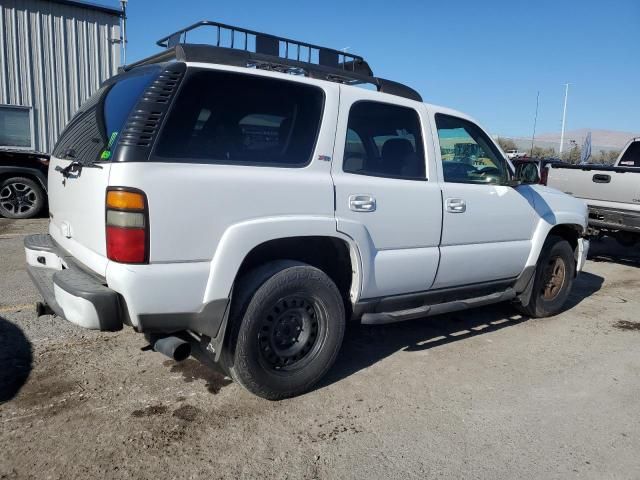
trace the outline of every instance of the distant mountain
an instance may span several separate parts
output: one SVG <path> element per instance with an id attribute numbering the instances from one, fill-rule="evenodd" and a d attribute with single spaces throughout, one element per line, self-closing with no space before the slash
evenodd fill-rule
<path id="1" fill-rule="evenodd" d="M 640 137 L 640 132 L 636 133 L 583 128 L 583 129 L 570 130 L 565 132 L 564 145 L 564 150 L 571 148 L 571 140 L 573 140 L 580 146 L 582 146 L 589 130 L 592 135 L 592 151 L 597 152 L 600 150 L 620 150 L 631 138 Z M 558 150 L 561 136 L 560 131 L 556 133 L 547 133 L 537 134 L 535 140 L 535 145 L 544 148 L 554 148 Z M 531 146 L 531 137 L 505 137 L 503 138 L 510 138 L 515 141 L 519 149 L 528 150 Z"/>
<path id="2" fill-rule="evenodd" d="M 591 131 L 592 139 L 592 145 L 612 149 L 621 149 L 631 138 L 640 136 L 640 133 L 624 132 L 606 130 L 588 129 L 578 129 L 565 132 L 565 147 L 568 146 L 570 141 L 574 140 L 581 146 L 589 131 Z M 547 133 L 545 134 L 536 135 L 536 139 L 546 142 L 554 142 L 559 144 L 561 133 Z"/>

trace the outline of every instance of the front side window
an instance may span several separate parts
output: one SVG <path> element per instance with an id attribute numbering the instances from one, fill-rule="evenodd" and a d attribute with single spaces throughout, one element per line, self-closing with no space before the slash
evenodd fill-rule
<path id="1" fill-rule="evenodd" d="M 175 162 L 242 164 L 287 167 L 302 167 L 310 162 L 318 134 L 324 102 L 324 92 L 319 88 L 294 82 L 238 73 L 202 70 L 194 72 L 185 82 L 173 106 L 158 142 L 155 152 L 156 156 Z"/>
<path id="2" fill-rule="evenodd" d="M 438 132 L 444 178 L 445 182 L 458 183 L 487 184 L 499 184 L 505 182 L 508 178 L 508 174 L 506 162 L 489 137 L 476 125 L 466 120 L 443 114 L 436 114 L 435 119 Z"/>
<path id="3" fill-rule="evenodd" d="M 425 180 L 425 159 L 420 127 L 420 120 L 416 111 L 410 108 L 369 101 L 362 101 L 354 104 L 349 112 L 348 127 L 343 160 L 343 171 L 349 173 L 412 180 Z"/>

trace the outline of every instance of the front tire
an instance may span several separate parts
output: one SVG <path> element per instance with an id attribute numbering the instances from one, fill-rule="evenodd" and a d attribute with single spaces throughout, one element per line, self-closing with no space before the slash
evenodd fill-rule
<path id="1" fill-rule="evenodd" d="M 527 304 L 518 306 L 521 313 L 534 318 L 540 318 L 555 315 L 561 311 L 571 291 L 574 282 L 576 265 L 573 250 L 569 242 L 558 236 L 549 236 L 545 242 L 537 264 L 532 293 Z"/>
<path id="2" fill-rule="evenodd" d="M 261 267 L 239 282 L 236 294 L 238 299 L 232 307 L 231 317 L 232 327 L 230 338 L 222 354 L 224 366 L 234 380 L 256 395 L 271 400 L 283 399 L 301 394 L 309 390 L 324 376 L 335 360 L 342 342 L 345 328 L 345 311 L 342 297 L 334 282 L 322 271 L 305 263 L 290 261 L 277 261 Z"/>

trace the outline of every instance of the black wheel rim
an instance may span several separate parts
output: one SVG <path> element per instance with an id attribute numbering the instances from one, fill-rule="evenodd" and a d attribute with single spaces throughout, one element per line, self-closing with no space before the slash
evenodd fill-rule
<path id="1" fill-rule="evenodd" d="M 319 342 L 321 326 L 320 321 L 320 310 L 315 301 L 299 296 L 288 296 L 281 299 L 271 307 L 261 321 L 258 337 L 261 359 L 269 367 L 274 370 L 293 370 L 299 367 L 312 356 Z"/>
<path id="2" fill-rule="evenodd" d="M 37 194 L 30 186 L 21 182 L 13 182 L 5 185 L 0 192 L 0 205 L 4 210 L 13 215 L 20 215 L 27 214 L 35 209 L 37 200 Z"/>

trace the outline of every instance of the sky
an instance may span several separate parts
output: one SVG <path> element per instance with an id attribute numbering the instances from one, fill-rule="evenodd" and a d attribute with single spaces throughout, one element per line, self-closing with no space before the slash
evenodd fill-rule
<path id="1" fill-rule="evenodd" d="M 532 134 L 537 91 L 540 95 L 537 133 L 560 132 L 565 82 L 570 82 L 566 130 L 584 128 L 640 132 L 640 0 L 532 0 L 465 0 L 343 1 L 238 0 L 225 2 L 209 0 L 128 0 L 128 63 L 160 51 L 155 40 L 201 19 L 213 20 L 338 49 L 348 47 L 349 52 L 363 56 L 369 63 L 375 75 L 404 83 L 418 90 L 425 101 L 460 110 L 473 116 L 493 134 L 528 137 Z M 104 0 L 97 2 L 117 6 L 115 0 Z"/>

